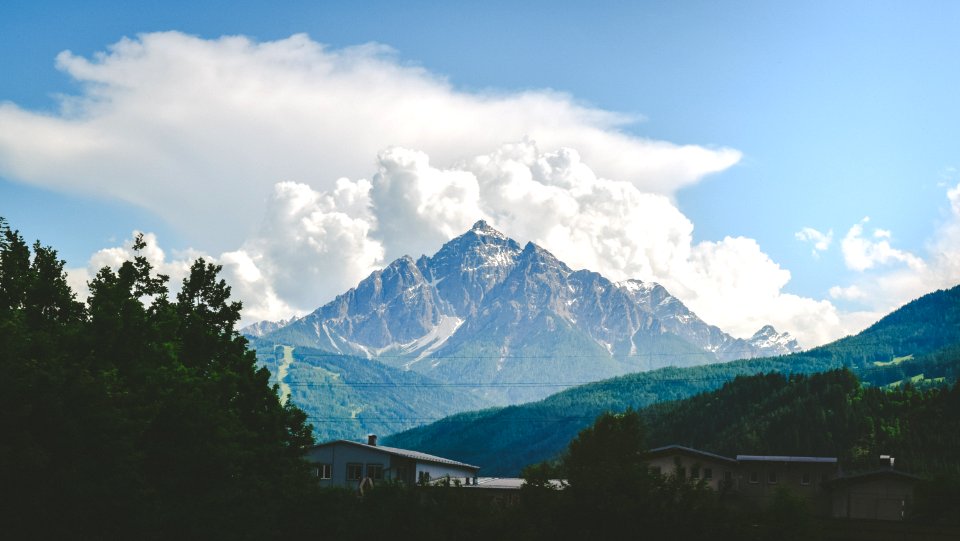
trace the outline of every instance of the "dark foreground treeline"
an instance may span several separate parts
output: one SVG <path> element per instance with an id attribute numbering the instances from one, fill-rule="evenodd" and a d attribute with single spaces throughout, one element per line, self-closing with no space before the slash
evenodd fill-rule
<path id="1" fill-rule="evenodd" d="M 52 249 L 36 244 L 31 248 L 0 219 L 0 530 L 5 539 L 370 539 L 590 539 L 614 535 L 658 539 L 811 539 L 820 535 L 820 523 L 812 519 L 803 502 L 784 492 L 768 510 L 746 510 L 727 505 L 717 494 L 688 480 L 650 475 L 641 453 L 660 438 L 721 452 L 745 443 L 804 450 L 833 445 L 844 458 L 890 450 L 932 472 L 955 472 L 957 459 L 957 387 L 924 391 L 908 388 L 888 394 L 863 389 L 845 371 L 807 379 L 767 376 L 737 380 L 727 390 L 645 412 L 603 416 L 581 433 L 557 461 L 528 468 L 529 483 L 511 506 L 479 489 L 380 486 L 361 497 L 349 490 L 319 490 L 300 457 L 312 440 L 304 414 L 293 406 L 284 407 L 235 328 L 241 305 L 229 301 L 229 288 L 217 276 L 219 268 L 198 260 L 174 297 L 167 292 L 167 280 L 139 255 L 116 270 L 102 269 L 89 284 L 90 297 L 82 304 L 67 285 L 62 263 Z M 956 484 L 945 478 L 922 488 L 915 516 L 929 522 L 948 520 L 958 499 Z M 551 490 L 546 478 L 567 478 L 568 489 Z M 807 430 L 826 430 L 831 436 L 805 436 Z M 698 440 L 703 433 L 715 433 L 715 440 Z M 729 428 L 717 431 L 706 419 Z"/>
<path id="2" fill-rule="evenodd" d="M 348 490 L 327 490 L 314 494 L 313 513 L 303 516 L 295 528 L 303 534 L 338 539 L 499 539 L 548 540 L 565 539 L 743 540 L 924 539 L 929 540 L 954 539 L 960 532 L 960 484 L 943 477 L 919 484 L 905 523 L 862 522 L 826 519 L 813 514 L 814 504 L 783 488 L 764 509 L 752 507 L 732 494 L 720 494 L 701 482 L 672 475 L 662 476 L 649 471 L 643 450 L 649 448 L 649 434 L 642 413 L 631 411 L 620 414 L 606 414 L 579 434 L 559 460 L 528 467 L 524 473 L 528 483 L 511 504 L 484 490 L 462 487 L 418 487 L 380 486 L 361 497 Z M 550 479 L 565 478 L 567 487 L 558 491 Z"/>
<path id="3" fill-rule="evenodd" d="M 256 369 L 254 356 L 234 329 L 241 305 L 229 301 L 229 288 L 216 276 L 220 268 L 197 260 L 174 299 L 167 292 L 167 277 L 155 274 L 145 258 L 138 256 L 115 271 L 104 267 L 89 283 L 90 297 L 82 304 L 68 286 L 62 265 L 55 251 L 38 243 L 31 248 L 0 219 L 0 537 L 8 539 L 121 539 L 234 538 L 265 539 L 277 536 L 277 526 L 287 522 L 312 488 L 301 451 L 313 441 L 302 411 L 281 405 L 264 369 Z"/>

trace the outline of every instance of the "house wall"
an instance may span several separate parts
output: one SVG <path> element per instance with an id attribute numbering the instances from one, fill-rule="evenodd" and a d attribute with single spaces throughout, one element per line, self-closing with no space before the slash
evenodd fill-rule
<path id="1" fill-rule="evenodd" d="M 462 483 L 465 478 L 473 478 L 476 474 L 475 470 L 452 465 L 422 462 L 418 462 L 416 467 L 417 473 L 416 479 L 420 479 L 421 473 L 429 473 L 430 479 L 434 480 L 446 477 L 448 475 L 453 479 L 459 478 Z"/>
<path id="2" fill-rule="evenodd" d="M 706 480 L 708 486 L 717 491 L 721 490 L 725 475 L 729 473 L 730 478 L 734 480 L 737 464 L 711 459 L 704 457 L 678 453 L 650 458 L 647 465 L 663 475 L 673 474 L 678 466 L 682 468 L 687 479 L 696 471 L 699 473 L 699 478 L 704 478 L 707 469 L 711 470 L 711 479 Z"/>
<path id="3" fill-rule="evenodd" d="M 354 445 L 347 443 L 335 443 L 311 449 L 306 455 L 306 460 L 314 465 L 331 464 L 331 479 L 319 479 L 320 486 L 339 486 L 355 488 L 360 484 L 356 481 L 347 481 L 348 464 L 362 464 L 362 478 L 370 476 L 369 465 L 380 465 L 383 469 L 383 480 L 398 480 L 412 485 L 418 482 L 422 474 L 428 473 L 431 479 L 439 479 L 448 475 L 452 478 L 473 478 L 476 474 L 476 470 L 459 466 L 420 461 L 394 455 L 371 447 Z"/>
<path id="4" fill-rule="evenodd" d="M 355 481 L 347 481 L 347 464 L 359 464 L 363 466 L 362 473 L 363 477 L 368 476 L 368 465 L 381 465 L 384 470 L 384 477 L 390 479 L 394 471 L 391 461 L 392 455 L 370 448 L 344 444 L 335 444 L 312 449 L 306 455 L 307 461 L 316 464 L 332 464 L 331 479 L 319 481 L 322 486 L 341 486 L 356 487 L 359 483 Z"/>
<path id="5" fill-rule="evenodd" d="M 746 461 L 740 461 L 736 483 L 736 489 L 745 500 L 757 506 L 763 507 L 771 502 L 779 489 L 785 489 L 796 495 L 804 498 L 812 503 L 814 512 L 820 515 L 828 514 L 828 503 L 822 483 L 835 477 L 837 473 L 836 463 L 808 462 Z M 776 478 L 771 478 L 772 473 Z"/>
<path id="6" fill-rule="evenodd" d="M 905 509 L 913 494 L 913 482 L 900 479 L 876 479 L 868 481 L 853 483 L 835 488 L 832 495 L 832 516 L 840 518 L 890 520 L 902 520 Z"/>
<path id="7" fill-rule="evenodd" d="M 390 470 L 388 476 L 389 479 L 401 482 L 411 486 L 417 483 L 417 464 L 415 460 L 405 458 L 396 456 L 392 456 Z"/>

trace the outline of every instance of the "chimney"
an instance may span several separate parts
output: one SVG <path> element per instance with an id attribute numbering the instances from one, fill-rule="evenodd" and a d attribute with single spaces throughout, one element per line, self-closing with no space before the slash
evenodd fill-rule
<path id="1" fill-rule="evenodd" d="M 377 435 L 373 434 L 368 434 L 367 439 L 368 437 L 368 441 L 367 444 L 371 446 L 376 446 L 377 444 Z"/>
<path id="2" fill-rule="evenodd" d="M 890 469 L 894 468 L 895 461 L 895 457 L 888 455 L 880 455 L 881 466 L 884 466 Z"/>

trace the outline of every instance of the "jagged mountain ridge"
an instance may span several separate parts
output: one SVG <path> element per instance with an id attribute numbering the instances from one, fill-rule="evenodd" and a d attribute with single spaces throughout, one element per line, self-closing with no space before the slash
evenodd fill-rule
<path id="1" fill-rule="evenodd" d="M 249 338 L 258 338 L 277 330 L 291 323 L 297 319 L 295 316 L 289 319 L 283 319 L 276 321 L 262 320 L 246 326 L 239 330 L 240 334 Z"/>
<path id="2" fill-rule="evenodd" d="M 416 370 L 442 381 L 505 385 L 514 382 L 553 384 L 582 382 L 669 365 L 682 366 L 787 353 L 800 349 L 794 340 L 766 326 L 749 340 L 737 339 L 704 322 L 659 284 L 631 280 L 615 283 L 590 270 L 573 270 L 533 242 L 523 247 L 480 220 L 469 231 L 445 244 L 436 254 L 419 258 L 401 257 L 316 311 L 262 337 L 273 342 L 377 359 L 388 365 Z M 483 391 L 496 402 L 513 403 L 542 397 L 558 388 L 548 387 Z"/>

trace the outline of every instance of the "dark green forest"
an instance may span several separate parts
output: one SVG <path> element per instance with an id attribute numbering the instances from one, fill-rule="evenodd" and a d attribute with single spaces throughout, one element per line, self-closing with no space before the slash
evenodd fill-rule
<path id="1" fill-rule="evenodd" d="M 918 474 L 960 476 L 960 382 L 948 387 L 917 388 L 910 384 L 887 389 L 861 385 L 854 374 L 846 368 L 819 374 L 786 376 L 775 373 L 737 378 L 720 389 L 679 401 L 655 405 L 641 411 L 648 426 L 652 446 L 679 444 L 734 457 L 738 454 L 828 456 L 837 457 L 846 470 L 875 469 L 879 454 L 895 455 L 897 467 Z"/>
<path id="2" fill-rule="evenodd" d="M 240 316 L 240 304 L 229 300 L 230 288 L 216 276 L 220 268 L 198 259 L 174 298 L 169 295 L 166 276 L 155 274 L 147 260 L 139 255 L 115 271 L 104 267 L 89 284 L 90 297 L 81 303 L 67 285 L 63 264 L 54 249 L 35 243 L 31 249 L 18 233 L 0 221 L 0 464 L 3 536 L 10 538 L 186 539 L 233 538 L 267 539 L 310 484 L 301 455 L 313 439 L 302 411 L 281 406 L 266 370 L 255 367 L 255 357 L 233 328 Z M 143 250 L 143 241 L 138 238 L 135 250 Z"/>

